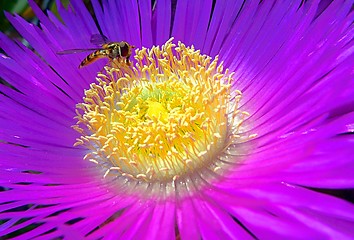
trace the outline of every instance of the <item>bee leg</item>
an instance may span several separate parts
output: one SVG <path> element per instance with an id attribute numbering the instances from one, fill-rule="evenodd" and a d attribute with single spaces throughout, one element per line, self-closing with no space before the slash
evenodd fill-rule
<path id="1" fill-rule="evenodd" d="M 126 63 L 129 67 L 131 65 L 130 60 L 129 61 L 130 56 L 127 56 L 125 60 L 126 60 Z"/>
<path id="2" fill-rule="evenodd" d="M 109 59 L 109 66 L 112 67 L 116 65 L 114 61 L 114 59 L 110 58 Z"/>
<path id="3" fill-rule="evenodd" d="M 117 68 L 119 67 L 119 62 L 117 58 L 113 58 L 115 59 L 111 59 L 112 65 L 113 66 Z"/>

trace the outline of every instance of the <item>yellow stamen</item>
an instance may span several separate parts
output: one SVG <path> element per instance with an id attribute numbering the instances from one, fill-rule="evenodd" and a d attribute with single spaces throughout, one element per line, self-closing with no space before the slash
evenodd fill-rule
<path id="1" fill-rule="evenodd" d="M 217 171 L 221 168 L 216 160 L 218 155 L 224 151 L 229 145 L 234 143 L 241 124 L 248 113 L 238 109 L 238 102 L 241 97 L 241 91 L 231 90 L 232 75 L 219 64 L 217 56 L 213 61 L 210 57 L 201 54 L 192 47 L 187 47 L 180 42 L 176 48 L 171 39 L 161 47 L 154 47 L 150 50 L 144 48 L 135 52 L 136 65 L 131 67 L 119 62 L 114 62 L 111 67 L 105 67 L 106 72 L 98 74 L 97 84 L 91 84 L 90 89 L 85 91 L 84 102 L 77 105 L 77 115 L 78 123 L 73 128 L 82 134 L 75 145 L 85 145 L 90 151 L 84 158 L 105 167 L 104 176 L 114 174 L 146 182 L 162 182 L 171 181 L 190 176 L 206 168 Z"/>

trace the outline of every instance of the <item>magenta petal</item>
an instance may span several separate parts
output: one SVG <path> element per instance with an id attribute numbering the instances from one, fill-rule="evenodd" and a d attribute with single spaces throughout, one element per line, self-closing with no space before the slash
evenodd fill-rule
<path id="1" fill-rule="evenodd" d="M 255 236 L 236 221 L 232 217 L 228 212 L 221 209 L 219 207 L 204 200 L 199 201 L 195 201 L 196 212 L 198 216 L 197 220 L 201 234 L 202 238 L 207 239 L 233 239 L 237 238 L 246 239 L 253 239 Z"/>
<path id="2" fill-rule="evenodd" d="M 157 44 L 163 44 L 166 40 L 170 38 L 171 20 L 172 9 L 170 1 L 156 1 L 156 5 L 154 10 L 153 13 L 152 25 L 152 29 L 155 34 L 156 35 L 153 35 L 154 42 Z"/>
<path id="3" fill-rule="evenodd" d="M 284 183 L 264 186 L 263 188 L 258 185 L 256 189 L 246 188 L 242 190 L 234 191 L 230 189 L 215 192 L 210 190 L 210 196 L 240 221 L 259 238 L 269 238 L 290 236 L 296 236 L 299 230 L 306 236 L 318 237 L 333 236 L 331 237 L 341 236 L 347 238 L 352 235 L 347 224 L 353 220 L 353 207 L 350 203 L 328 196 L 305 189 Z M 339 224 L 342 228 L 330 224 L 330 219 L 337 219 Z"/>
<path id="4" fill-rule="evenodd" d="M 154 41 L 153 42 L 153 38 L 152 21 L 153 15 L 150 9 L 151 9 L 151 2 L 149 1 L 142 1 L 139 6 L 139 12 L 141 29 L 142 45 L 143 46 L 152 46 Z"/>
<path id="5" fill-rule="evenodd" d="M 189 198 L 186 198 L 182 201 L 181 201 L 176 213 L 177 217 L 179 231 L 182 239 L 199 239 L 201 238 L 197 224 L 197 220 L 198 216 L 196 213 L 196 210 L 193 203 L 193 199 Z"/>
<path id="6" fill-rule="evenodd" d="M 175 231 L 175 203 L 173 202 L 166 201 L 165 203 L 161 204 L 156 204 L 154 211 L 151 216 L 151 220 L 148 228 L 145 234 L 144 234 L 146 238 L 151 239 L 155 239 L 159 238 L 164 239 L 172 239 L 176 236 Z"/>

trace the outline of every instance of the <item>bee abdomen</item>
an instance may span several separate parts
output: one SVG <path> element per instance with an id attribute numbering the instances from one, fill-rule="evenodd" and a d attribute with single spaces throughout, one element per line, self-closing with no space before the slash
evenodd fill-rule
<path id="1" fill-rule="evenodd" d="M 79 68 L 81 68 L 92 63 L 101 58 L 104 58 L 108 56 L 110 52 L 104 49 L 100 49 L 102 50 L 98 50 L 90 54 L 80 63 Z"/>

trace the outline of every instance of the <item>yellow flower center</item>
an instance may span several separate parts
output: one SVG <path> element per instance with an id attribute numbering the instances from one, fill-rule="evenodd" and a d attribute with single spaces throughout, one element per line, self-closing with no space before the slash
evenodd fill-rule
<path id="1" fill-rule="evenodd" d="M 176 47 L 170 39 L 161 47 L 154 47 L 150 50 L 144 48 L 135 52 L 136 65 L 132 67 L 124 63 L 114 62 L 111 67 L 105 67 L 105 73 L 98 73 L 97 83 L 91 84 L 90 89 L 85 91 L 84 103 L 77 104 L 77 114 L 78 124 L 73 127 L 82 134 L 75 144 L 87 146 L 89 151 L 85 158 L 102 166 L 105 171 L 104 175 L 113 174 L 132 179 L 148 182 L 166 182 L 190 177 L 201 172 L 206 169 L 216 171 L 221 168 L 222 164 L 217 157 L 239 138 L 238 132 L 247 113 L 238 109 L 238 103 L 241 97 L 241 92 L 231 88 L 232 75 L 223 70 L 222 64 L 218 64 L 218 58 L 212 59 L 181 43 Z"/>

